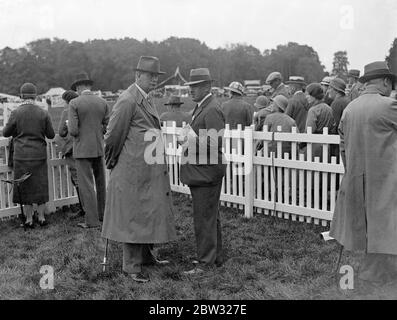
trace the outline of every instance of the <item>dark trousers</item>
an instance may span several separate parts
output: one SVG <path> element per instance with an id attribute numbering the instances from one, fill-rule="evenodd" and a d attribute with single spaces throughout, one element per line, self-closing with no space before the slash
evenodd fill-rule
<path id="1" fill-rule="evenodd" d="M 95 226 L 99 225 L 99 221 L 103 220 L 106 193 L 105 170 L 103 157 L 98 157 L 96 158 L 79 158 L 75 159 L 78 180 L 78 184 L 82 202 L 84 213 L 85 211 L 85 223 L 91 226 Z M 95 180 L 95 189 L 94 186 L 94 178 Z"/>
<path id="2" fill-rule="evenodd" d="M 147 264 L 153 263 L 155 261 L 155 257 L 153 253 L 153 244 L 143 244 L 123 243 L 123 266 L 122 268 L 124 272 L 129 273 L 138 273 L 142 271 L 142 265 Z"/>
<path id="3" fill-rule="evenodd" d="M 222 247 L 221 224 L 219 214 L 219 202 L 222 184 L 221 183 L 214 186 L 202 187 L 190 187 L 193 203 L 193 218 L 197 249 L 197 257 L 199 262 L 208 265 L 219 264 L 223 262 Z"/>

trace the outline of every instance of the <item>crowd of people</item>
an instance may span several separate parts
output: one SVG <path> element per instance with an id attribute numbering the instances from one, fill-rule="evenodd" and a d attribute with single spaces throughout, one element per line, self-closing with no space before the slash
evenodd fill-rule
<path id="1" fill-rule="evenodd" d="M 397 100 L 390 96 L 397 79 L 385 62 L 374 62 L 365 66 L 364 75 L 360 77 L 359 70 L 349 70 L 349 83 L 339 78 L 326 77 L 319 83 L 307 84 L 302 76 L 291 76 L 285 84 L 280 72 L 272 72 L 265 82 L 273 88 L 270 96 L 259 96 L 253 106 L 243 99 L 244 89 L 241 83 L 234 81 L 227 88 L 231 98 L 221 104 L 211 92 L 213 79 L 208 68 L 191 69 L 188 83 L 195 107 L 190 114 L 180 112 L 181 98 L 172 95 L 167 103 L 171 110 L 160 117 L 149 93 L 156 88 L 161 69 L 158 57 L 142 56 L 135 69 L 135 82 L 123 92 L 111 111 L 105 100 L 92 94 L 93 82 L 86 73 L 79 74 L 69 90 L 64 93 L 65 108 L 59 126 L 59 135 L 64 139 L 62 153 L 67 162 L 73 183 L 76 187 L 84 222 L 77 225 L 85 229 L 102 227 L 102 238 L 123 243 L 123 271 L 138 283 L 151 280 L 144 266 L 170 264 L 157 255 L 153 247 L 176 239 L 173 203 L 166 160 L 160 163 L 148 164 L 146 152 L 153 142 L 145 138 L 148 131 L 161 132 L 161 121 L 176 121 L 178 127 L 185 123 L 188 134 L 180 137 L 183 153 L 195 158 L 206 158 L 216 144 L 217 163 L 186 162 L 181 165 L 180 180 L 190 188 L 193 205 L 193 218 L 197 257 L 193 262 L 194 267 L 186 271 L 186 275 L 202 274 L 209 268 L 223 265 L 225 257 L 222 247 L 222 232 L 219 208 L 222 181 L 226 171 L 222 149 L 222 136 L 216 141 L 201 135 L 203 131 L 214 130 L 221 132 L 227 123 L 232 128 L 255 125 L 256 130 L 261 130 L 266 125 L 270 131 L 276 131 L 280 126 L 283 132 L 291 132 L 294 126 L 297 132 L 308 132 L 309 126 L 313 134 L 322 134 L 325 127 L 330 134 L 340 134 L 340 149 L 332 151 L 343 159 L 345 173 L 339 191 L 330 234 L 348 250 L 366 252 L 359 277 L 369 281 L 397 280 L 397 199 L 394 195 L 397 187 Z M 39 225 L 46 226 L 44 208 L 48 198 L 46 139 L 52 139 L 55 135 L 48 113 L 35 105 L 36 87 L 29 83 L 22 85 L 20 93 L 25 102 L 13 112 L 3 132 L 5 137 L 11 137 L 14 145 L 13 161 L 15 180 L 28 172 L 33 174 L 21 187 L 20 195 L 14 193 L 13 201 L 26 206 L 26 226 L 33 228 L 33 204 L 37 205 Z M 111 171 L 108 184 L 105 190 L 105 165 Z M 164 147 L 162 138 L 157 141 Z M 314 156 L 320 152 L 313 150 Z"/>

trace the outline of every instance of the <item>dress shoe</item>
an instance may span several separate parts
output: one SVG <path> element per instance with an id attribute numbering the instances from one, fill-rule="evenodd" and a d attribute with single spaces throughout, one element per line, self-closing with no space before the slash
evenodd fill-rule
<path id="1" fill-rule="evenodd" d="M 27 229 L 34 229 L 34 225 L 33 221 L 31 222 L 25 222 L 23 226 Z"/>
<path id="2" fill-rule="evenodd" d="M 196 267 L 192 269 L 187 271 L 183 272 L 183 274 L 188 275 L 194 275 L 201 274 L 205 272 L 204 270 L 198 267 Z"/>
<path id="3" fill-rule="evenodd" d="M 48 224 L 49 223 L 45 220 L 41 220 L 43 221 L 39 221 L 38 223 L 40 226 L 41 227 L 47 226 Z"/>
<path id="4" fill-rule="evenodd" d="M 132 273 L 128 275 L 135 281 L 141 283 L 146 283 L 150 281 L 150 279 L 148 275 L 143 273 L 144 272 L 141 272 L 137 273 Z"/>

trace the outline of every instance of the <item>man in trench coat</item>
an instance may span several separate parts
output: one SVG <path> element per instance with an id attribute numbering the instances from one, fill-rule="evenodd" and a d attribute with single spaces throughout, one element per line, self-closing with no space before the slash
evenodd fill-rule
<path id="1" fill-rule="evenodd" d="M 375 62 L 365 66 L 365 75 L 359 80 L 367 85 L 365 91 L 356 99 L 349 104 L 343 112 L 339 127 L 339 132 L 341 137 L 340 150 L 345 169 L 345 174 L 342 181 L 331 226 L 330 235 L 349 251 L 365 251 L 364 259 L 360 268 L 359 278 L 366 281 L 382 283 L 397 280 L 397 140 L 397 101 L 389 98 L 396 76 L 391 74 L 385 62 Z"/>
<path id="2" fill-rule="evenodd" d="M 166 260 L 160 261 L 153 254 L 153 244 L 166 243 L 176 238 L 169 178 L 164 152 L 164 144 L 161 137 L 161 126 L 158 113 L 148 94 L 157 85 L 158 75 L 161 74 L 159 60 L 155 57 L 142 56 L 136 69 L 136 82 L 129 87 L 119 98 L 113 109 L 105 137 L 105 156 L 107 168 L 111 170 L 108 185 L 102 236 L 108 239 L 123 243 L 123 271 L 131 276 L 136 282 L 146 282 L 150 280 L 148 274 L 142 269 L 142 265 L 162 265 L 170 263 Z M 153 145 L 152 138 L 148 139 L 146 135 L 156 136 L 160 152 L 155 156 L 161 161 L 155 161 L 151 158 L 152 152 L 147 152 Z"/>

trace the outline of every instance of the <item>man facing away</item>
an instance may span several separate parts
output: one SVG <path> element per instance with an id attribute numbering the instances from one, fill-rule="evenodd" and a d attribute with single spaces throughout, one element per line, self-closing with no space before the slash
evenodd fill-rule
<path id="1" fill-rule="evenodd" d="M 102 233 L 102 237 L 119 242 L 123 244 L 123 260 L 122 271 L 138 282 L 146 282 L 150 280 L 148 273 L 143 269 L 143 265 L 164 265 L 170 262 L 165 260 L 158 260 L 153 251 L 153 245 L 173 241 L 176 237 L 169 177 L 164 151 L 159 115 L 148 94 L 156 87 L 159 74 L 164 74 L 160 70 L 160 61 L 155 57 L 141 56 L 135 71 L 135 83 L 122 93 L 112 111 L 105 139 L 106 165 L 111 170 L 110 174 Z M 162 161 L 153 161 L 151 152 L 145 153 L 153 145 L 152 138 L 147 136 L 151 133 L 157 138 L 155 142 L 161 152 L 155 156 Z"/>
<path id="2" fill-rule="evenodd" d="M 81 73 L 77 77 L 74 83 L 72 84 L 71 89 L 78 92 L 79 97 L 71 100 L 69 105 L 68 124 L 68 131 L 73 138 L 73 158 L 74 156 L 77 172 L 77 176 L 82 205 L 85 213 L 85 222 L 77 224 L 79 227 L 86 228 L 98 227 L 103 219 L 106 193 L 106 189 L 104 159 L 104 142 L 103 138 L 109 118 L 109 107 L 105 100 L 93 94 L 91 90 L 93 83 L 86 73 Z"/>
<path id="3" fill-rule="evenodd" d="M 379 61 L 366 65 L 364 76 L 360 78 L 361 83 L 366 83 L 366 89 L 360 96 L 349 104 L 344 111 L 339 126 L 339 131 L 341 139 L 340 149 L 345 171 L 338 195 L 330 232 L 330 236 L 334 238 L 348 251 L 364 251 L 364 257 L 359 272 L 359 279 L 380 284 L 397 280 L 397 180 L 397 101 L 389 97 L 393 84 L 396 80 L 396 76 L 391 73 L 385 61 Z"/>
<path id="4" fill-rule="evenodd" d="M 252 119 L 254 110 L 252 106 L 247 102 L 243 100 L 244 88 L 242 84 L 238 82 L 232 82 L 228 87 L 224 88 L 230 92 L 230 99 L 222 103 L 221 108 L 224 114 L 225 118 L 225 122 L 230 125 L 230 129 L 237 129 L 237 125 L 239 124 L 243 127 L 252 125 Z"/>

